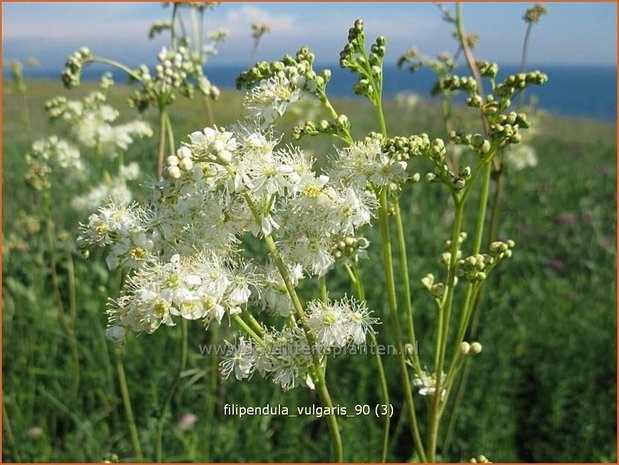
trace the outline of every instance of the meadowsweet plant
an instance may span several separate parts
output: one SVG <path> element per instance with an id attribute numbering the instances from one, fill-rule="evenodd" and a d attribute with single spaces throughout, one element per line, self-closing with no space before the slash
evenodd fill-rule
<path id="1" fill-rule="evenodd" d="M 22 117 L 28 134 L 32 139 L 32 128 L 29 107 L 28 103 L 27 88 L 26 82 L 24 78 L 24 65 L 21 61 L 15 60 L 11 60 L 7 65 L 9 69 L 11 78 L 13 81 L 14 87 L 14 91 L 20 95 L 22 100 Z M 34 68 L 40 66 L 36 59 L 32 58 L 26 60 L 26 66 L 29 68 Z"/>
<path id="2" fill-rule="evenodd" d="M 217 3 L 179 3 L 173 2 L 171 20 L 154 22 L 149 31 L 150 38 L 167 31 L 170 37 L 169 46 L 164 46 L 157 55 L 157 63 L 152 70 L 145 63 L 133 69 L 115 60 L 93 54 L 88 47 L 82 47 L 68 57 L 61 79 L 67 88 L 77 87 L 80 83 L 85 67 L 94 62 L 114 67 L 127 75 L 130 82 L 138 84 L 138 88 L 133 92 L 129 100 L 130 105 L 142 112 L 151 107 L 157 108 L 159 115 L 159 139 L 157 155 L 157 177 L 161 177 L 163 170 L 163 161 L 166 145 L 171 148 L 175 146 L 173 129 L 168 110 L 179 94 L 191 99 L 197 90 L 204 98 L 203 102 L 209 121 L 213 121 L 208 99 L 218 99 L 220 90 L 210 82 L 204 73 L 204 67 L 209 56 L 216 54 L 216 44 L 227 36 L 227 31 L 219 30 L 206 34 L 203 26 L 204 12 L 215 7 Z M 191 22 L 190 33 L 181 13 L 181 9 L 188 9 Z"/>
<path id="3" fill-rule="evenodd" d="M 250 63 L 254 63 L 259 44 L 261 39 L 264 34 L 271 32 L 271 26 L 267 23 L 251 23 L 251 30 L 252 34 L 253 42 L 252 50 L 250 56 Z"/>
<path id="4" fill-rule="evenodd" d="M 389 388 L 397 383 L 404 396 L 401 408 L 409 426 L 417 461 L 438 460 L 440 424 L 454 385 L 466 361 L 482 352 L 482 343 L 466 338 L 473 306 L 490 273 L 513 254 L 513 240 L 484 242 L 485 216 L 493 162 L 500 151 L 521 141 L 521 132 L 531 126 L 526 114 L 510 110 L 512 99 L 530 85 L 543 84 L 547 77 L 538 71 L 507 76 L 498 81 L 498 65 L 474 60 L 470 49 L 476 39 L 465 34 L 459 5 L 451 20 L 471 75 L 456 75 L 455 58 L 433 62 L 440 74 L 439 92 L 465 94 L 467 104 L 478 114 L 482 126 L 477 130 L 452 128 L 446 140 L 423 134 L 390 134 L 383 110 L 383 64 L 388 40 L 380 35 L 368 48 L 362 20 L 355 21 L 340 56 L 340 66 L 358 76 L 352 92 L 367 98 L 376 111 L 377 130 L 359 138 L 353 137 L 351 119 L 337 111 L 328 97 L 329 70 L 314 70 L 315 55 L 306 48 L 275 62 L 259 62 L 238 77 L 237 86 L 245 91 L 242 116 L 234 126 L 198 128 L 177 146 L 171 146 L 145 203 L 113 200 L 88 217 L 78 240 L 81 247 L 105 246 L 109 268 L 123 270 L 127 277 L 118 296 L 109 300 L 107 337 L 121 345 L 130 332 L 150 333 L 181 324 L 185 345 L 180 358 L 186 357 L 187 323 L 193 321 L 207 330 L 215 325 L 235 325 L 239 336 L 227 342 L 230 351 L 220 366 L 222 376 L 246 381 L 257 374 L 286 390 L 297 388 L 315 390 L 325 409 L 336 462 L 344 460 L 344 449 L 328 379 L 328 361 L 334 351 L 366 344 L 378 345 L 379 325 L 392 328 L 400 380 L 387 380 L 380 355 L 375 356 L 383 404 L 390 405 Z M 452 227 L 437 268 L 428 272 L 419 285 L 434 304 L 434 336 L 417 337 L 414 313 L 427 310 L 414 304 L 408 264 L 415 251 L 406 250 L 405 235 L 415 234 L 415 225 L 406 229 L 399 205 L 408 197 L 410 186 L 424 179 L 428 189 L 443 189 L 452 213 Z M 373 246 L 382 253 L 386 300 L 385 307 L 369 308 L 364 285 L 364 260 Z M 290 134 L 297 143 L 284 145 L 276 123 L 288 110 L 307 98 L 318 102 L 327 117 L 298 124 Z M 162 51 L 162 72 L 152 82 L 159 105 L 162 89 L 175 88 L 175 69 L 183 69 L 183 55 L 179 50 L 172 60 Z M 336 138 L 340 143 L 320 162 L 303 150 L 300 139 L 315 136 Z M 339 269 L 349 277 L 350 291 L 342 296 L 331 295 L 329 280 Z M 384 418 L 383 462 L 387 460 L 390 424 L 389 415 Z M 462 154 L 456 165 L 447 147 L 458 147 Z M 473 192 L 478 199 L 477 209 L 467 208 Z M 376 228 L 379 239 L 371 244 L 372 228 Z M 475 227 L 464 232 L 466 216 Z M 300 285 L 315 280 L 316 287 Z M 149 95 L 145 84 L 140 95 Z M 81 53 L 82 62 L 92 59 Z"/>
<path id="5" fill-rule="evenodd" d="M 457 49 L 454 54 L 442 53 L 436 58 L 431 58 L 415 48 L 409 50 L 399 58 L 398 65 L 414 73 L 423 66 L 437 74 L 437 79 L 431 94 L 440 97 L 444 128 L 449 137 L 447 148 L 447 162 L 453 171 L 457 171 L 461 160 L 469 149 L 458 137 L 454 138 L 453 98 L 459 93 L 458 86 L 477 86 L 479 81 L 473 76 L 463 79 L 457 75 L 457 61 L 463 54 L 469 63 L 475 62 L 475 66 L 469 66 L 473 71 L 477 70 L 479 77 L 488 79 L 494 95 L 499 95 L 505 91 L 506 87 L 497 85 L 496 79 L 500 70 L 496 63 L 474 59 L 473 50 L 479 39 L 476 35 L 464 36 L 460 12 L 453 13 L 442 5 L 437 4 L 446 22 L 455 26 L 454 37 L 457 42 Z M 534 98 L 528 106 L 524 106 L 527 79 L 532 79 L 532 75 L 526 75 L 527 59 L 531 29 L 548 10 L 543 5 L 538 4 L 526 10 L 523 19 L 527 24 L 522 46 L 520 72 L 506 82 L 508 93 L 519 93 L 518 105 L 513 116 L 524 111 L 531 116 L 526 124 L 528 131 L 518 134 L 518 143 L 512 143 L 499 147 L 492 159 L 492 173 L 493 189 L 487 231 L 488 243 L 494 241 L 499 233 L 499 218 L 501 198 L 504 184 L 504 176 L 509 173 L 514 173 L 537 165 L 537 155 L 530 142 L 537 131 L 536 127 L 531 128 L 532 123 L 537 123 Z M 471 365 L 465 361 L 462 375 L 455 389 L 455 399 L 448 412 L 449 420 L 443 446 L 446 451 L 452 439 L 460 405 L 468 382 Z M 470 337 L 475 337 L 478 327 L 479 316 L 483 300 L 484 290 L 481 286 L 472 300 L 467 320 L 471 322 Z M 467 98 L 467 105 L 481 108 L 484 128 L 489 128 L 490 119 L 484 113 L 496 111 L 496 104 L 492 101 L 485 104 L 480 100 L 482 95 L 476 90 Z M 538 76 L 534 82 L 541 83 L 545 79 Z M 486 199 L 482 198 L 485 208 Z"/>
<path id="6" fill-rule="evenodd" d="M 136 140 L 152 137 L 152 130 L 147 123 L 139 119 L 120 124 L 114 124 L 120 115 L 119 111 L 107 103 L 107 92 L 113 82 L 110 74 L 106 73 L 102 78 L 99 90 L 89 93 L 81 100 L 70 100 L 63 96 L 58 96 L 47 101 L 45 106 L 51 121 L 67 127 L 71 140 L 62 139 L 55 135 L 34 141 L 30 152 L 26 156 L 26 164 L 30 167 L 25 177 L 28 184 L 36 190 L 46 195 L 54 180 L 61 177 L 81 182 L 86 193 L 81 192 L 71 203 L 75 209 L 82 212 L 93 211 L 111 197 L 118 201 L 130 201 L 133 196 L 126 182 L 139 178 L 140 171 L 137 163 L 124 164 L 125 154 L 130 151 L 130 147 Z M 99 183 L 92 186 L 93 181 Z"/>

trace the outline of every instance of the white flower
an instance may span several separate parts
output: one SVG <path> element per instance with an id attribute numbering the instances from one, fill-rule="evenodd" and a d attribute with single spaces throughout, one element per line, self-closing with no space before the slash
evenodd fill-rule
<path id="1" fill-rule="evenodd" d="M 521 143 L 516 145 L 513 144 L 508 146 L 505 150 L 504 157 L 504 163 L 510 168 L 515 171 L 520 171 L 528 167 L 533 167 L 537 166 L 538 161 L 535 149 L 529 145 Z"/>
<path id="2" fill-rule="evenodd" d="M 247 94 L 243 103 L 246 110 L 246 115 L 250 118 L 261 120 L 267 125 L 284 114 L 288 105 L 297 101 L 301 95 L 301 90 L 294 83 L 289 81 L 285 76 L 277 76 L 263 80 Z"/>
<path id="3" fill-rule="evenodd" d="M 434 396 L 436 392 L 436 378 L 435 374 L 430 374 L 424 371 L 423 371 L 420 376 L 418 375 L 413 379 L 413 385 L 419 388 L 419 394 L 423 396 Z M 442 388 L 441 398 L 444 398 L 446 391 Z M 443 374 L 442 379 L 444 382 L 445 378 L 445 374 Z"/>
<path id="4" fill-rule="evenodd" d="M 316 342 L 319 348 L 323 349 L 343 347 L 347 345 L 349 336 L 349 319 L 347 314 L 343 311 L 343 307 L 338 305 L 333 305 L 314 300 L 307 303 L 308 319 L 308 325 L 311 329 L 316 339 Z"/>
<path id="5" fill-rule="evenodd" d="M 195 132 L 190 135 L 191 143 L 189 147 L 191 153 L 198 159 L 205 158 L 227 164 L 232 160 L 234 152 L 237 146 L 236 139 L 232 132 L 225 131 L 223 128 L 213 128 L 207 127 L 201 132 Z"/>
<path id="6" fill-rule="evenodd" d="M 227 343 L 229 352 L 219 365 L 222 376 L 226 379 L 230 376 L 231 373 L 234 373 L 236 379 L 241 380 L 249 378 L 253 372 L 255 367 L 255 355 L 254 346 L 251 341 L 247 341 L 241 336 L 236 346 Z"/>
<path id="7" fill-rule="evenodd" d="M 367 333 L 375 334 L 372 325 L 377 323 L 379 319 L 370 317 L 370 313 L 365 304 L 366 303 L 359 303 L 351 299 L 345 299 L 340 300 L 340 305 L 345 305 L 349 310 L 349 331 L 351 339 L 351 342 L 357 345 L 361 345 L 365 343 Z"/>
<path id="8" fill-rule="evenodd" d="M 324 302 L 315 300 L 307 303 L 308 324 L 314 335 L 319 349 L 324 350 L 331 348 L 341 348 L 350 343 L 360 345 L 365 342 L 366 334 L 373 331 L 371 325 L 375 324 L 378 320 L 369 316 L 370 313 L 365 305 L 347 297 L 336 301 L 330 301 Z"/>

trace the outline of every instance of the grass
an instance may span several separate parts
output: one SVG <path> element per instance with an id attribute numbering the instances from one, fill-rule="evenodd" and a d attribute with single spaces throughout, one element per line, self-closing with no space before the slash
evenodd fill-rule
<path id="1" fill-rule="evenodd" d="M 483 343 L 484 351 L 471 365 L 470 379 L 449 449 L 440 458 L 458 462 L 483 453 L 493 461 L 616 462 L 616 143 L 616 131 L 612 125 L 543 114 L 534 143 L 540 165 L 508 176 L 498 236 L 516 240 L 515 256 L 492 277 L 492 291 L 486 297 L 475 338 Z M 105 338 L 105 303 L 114 281 L 98 254 L 85 261 L 72 252 L 71 240 L 81 219 L 70 210 L 70 198 L 80 190 L 57 179 L 53 192 L 53 219 L 59 238 L 65 230 L 67 240 L 57 242 L 52 250 L 45 244 L 37 200 L 23 182 L 24 158 L 31 141 L 23 123 L 21 98 L 6 85 L 3 94 L 3 461 L 135 461 L 119 393 L 113 348 Z M 302 389 L 283 394 L 276 386 L 256 377 L 249 382 L 221 381 L 216 375 L 216 358 L 201 356 L 198 345 L 220 341 L 232 332 L 226 325 L 207 334 L 197 325 L 190 325 L 189 362 L 166 422 L 165 461 L 330 461 L 330 448 L 325 421 L 313 417 L 223 416 L 223 403 L 247 406 L 284 405 L 290 408 L 320 403 L 313 392 Z M 177 367 L 180 327 L 145 335 L 130 335 L 122 355 L 141 444 L 146 458 L 152 461 L 157 408 Z M 439 187 L 421 183 L 411 189 L 403 214 L 413 234 L 406 239 L 415 257 L 410 268 L 423 358 L 434 310 L 431 300 L 419 292 L 417 284 L 426 273 L 439 271 L 437 257 L 448 234 L 447 195 Z M 354 404 L 379 404 L 380 395 L 371 355 L 330 360 L 328 375 L 335 403 L 354 411 Z M 374 461 L 380 459 L 381 422 L 369 415 L 341 420 L 346 461 Z M 386 113 L 390 134 L 406 135 L 423 131 L 442 137 L 439 107 L 428 101 L 412 110 L 397 108 L 394 102 L 387 103 Z M 58 82 L 28 82 L 28 100 L 34 137 L 59 132 L 49 124 L 42 106 L 46 99 L 64 92 Z M 52 252 L 57 260 L 62 302 L 68 306 L 68 253 L 75 265 L 77 313 L 73 334 L 66 330 L 68 314 L 60 312 L 53 296 L 48 261 Z M 390 395 L 396 408 L 389 461 L 408 461 L 412 450 L 401 416 L 402 394 L 395 385 Z M 171 115 L 178 139 L 206 124 L 200 104 L 180 98 Z M 340 99 L 334 106 L 351 117 L 354 135 L 360 137 L 377 126 L 365 102 Z M 228 90 L 212 107 L 219 126 L 235 122 L 240 110 L 240 94 Z M 125 160 L 139 160 L 145 172 L 154 172 L 155 139 L 138 143 Z M 380 277 L 367 290 L 371 308 L 385 318 L 380 337 L 390 339 Z M 373 246 L 362 273 L 382 277 L 380 250 Z M 332 139 L 302 141 L 319 158 L 332 151 Z M 113 102 L 128 119 L 133 114 L 123 105 L 129 90 L 121 85 L 113 91 Z M 185 412 L 197 415 L 198 421 L 185 432 L 174 427 Z M 71 340 L 76 341 L 79 366 L 79 391 L 71 392 L 77 376 Z M 396 362 L 387 356 L 386 367 L 388 379 L 398 379 Z M 345 275 L 335 274 L 333 293 L 346 291 Z M 70 93 L 72 99 L 92 88 L 87 85 Z M 156 126 L 154 113 L 145 115 Z M 457 112 L 461 124 L 467 117 Z"/>

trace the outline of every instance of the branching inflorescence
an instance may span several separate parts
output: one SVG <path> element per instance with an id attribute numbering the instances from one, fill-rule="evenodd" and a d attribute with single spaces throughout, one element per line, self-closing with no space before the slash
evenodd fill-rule
<path id="1" fill-rule="evenodd" d="M 462 33 L 460 10 L 451 20 L 473 76 L 456 76 L 456 60 L 445 56 L 433 61 L 413 51 L 402 59 L 416 69 L 422 61 L 439 71 L 436 92 L 442 95 L 466 94 L 466 104 L 477 112 L 483 125 L 476 133 L 449 127 L 447 140 L 423 134 L 390 136 L 383 110 L 383 64 L 387 39 L 381 36 L 366 50 L 363 21 L 357 20 L 340 55 L 340 66 L 359 76 L 352 91 L 367 98 L 376 110 L 377 130 L 355 141 L 348 116 L 338 113 L 327 96 L 330 70 L 314 71 L 314 55 L 306 48 L 279 61 L 258 63 L 238 77 L 237 86 L 245 90 L 243 118 L 228 128 L 213 125 L 193 133 L 179 146 L 172 146 L 145 203 L 114 200 L 91 215 L 81 229 L 80 247 L 106 246 L 108 267 L 125 270 L 128 276 L 120 295 L 109 301 L 107 336 L 120 345 L 130 331 L 152 333 L 162 327 L 194 320 L 205 326 L 235 323 L 240 333 L 220 365 L 222 376 L 244 380 L 257 373 L 287 390 L 301 386 L 316 390 L 325 408 L 332 406 L 326 375 L 327 360 L 332 350 L 376 342 L 376 330 L 384 308 L 369 308 L 360 271 L 370 246 L 371 228 L 377 226 L 383 260 L 389 321 L 396 345 L 404 407 L 418 461 L 436 461 L 440 421 L 456 379 L 466 358 L 482 352 L 481 343 L 465 341 L 474 304 L 490 272 L 503 260 L 511 257 L 514 241 L 492 241 L 484 248 L 484 225 L 491 167 L 500 151 L 521 141 L 521 131 L 531 125 L 524 113 L 509 110 L 514 96 L 532 84 L 543 84 L 547 77 L 538 71 L 512 75 L 497 83 L 498 65 L 470 60 L 470 40 Z M 408 194 L 407 188 L 423 178 L 415 169 L 419 159 L 433 167 L 424 177 L 427 182 L 445 187 L 453 209 L 452 231 L 441 257 L 442 269 L 426 275 L 421 283 L 436 305 L 435 346 L 427 348 L 429 357 L 417 349 L 407 251 L 400 203 Z M 186 45 L 160 52 L 155 77 L 142 67 L 128 72 L 143 85 L 131 99 L 138 109 L 156 101 L 161 109 L 172 102 L 175 90 L 190 95 L 194 84 L 204 93 L 212 92 L 201 72 L 203 62 L 192 56 Z M 344 145 L 320 165 L 298 145 L 283 145 L 275 123 L 301 99 L 316 99 L 328 117 L 303 123 L 292 130 L 293 139 L 323 135 L 335 137 Z M 338 266 L 351 277 L 351 295 L 331 299 L 326 278 Z M 95 60 L 87 49 L 70 57 L 64 77 L 66 84 L 75 85 L 84 64 Z M 467 202 L 475 190 L 480 196 L 469 248 L 463 228 Z M 327 415 L 336 460 L 344 459 L 336 416 Z M 321 296 L 306 296 L 298 289 L 302 280 L 317 280 Z M 421 429 L 415 400 L 424 400 L 428 425 Z M 388 403 L 387 381 L 378 356 L 383 398 Z M 54 102 L 49 107 L 68 115 L 65 102 Z M 386 461 L 389 431 L 387 419 L 382 459 Z M 261 249 L 245 247 L 249 240 L 263 244 Z M 489 94 L 484 93 L 482 78 L 488 80 Z M 271 314 L 268 327 L 260 312 Z M 171 28 L 162 23 L 156 32 Z M 169 119 L 162 126 L 171 131 Z"/>

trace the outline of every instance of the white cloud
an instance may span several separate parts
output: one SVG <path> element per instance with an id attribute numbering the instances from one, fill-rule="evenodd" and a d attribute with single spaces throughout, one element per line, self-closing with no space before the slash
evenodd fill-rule
<path id="1" fill-rule="evenodd" d="M 273 14 L 252 5 L 245 5 L 240 8 L 229 11 L 226 13 L 224 21 L 220 26 L 229 30 L 233 37 L 243 36 L 249 34 L 252 23 L 266 23 L 270 25 L 274 31 L 285 34 L 289 34 L 299 30 L 300 26 L 292 15 L 284 14 Z"/>
<path id="2" fill-rule="evenodd" d="M 141 15 L 136 17 L 136 6 L 132 4 L 114 3 L 71 4 L 73 5 L 51 3 L 32 8 L 30 12 L 26 9 L 11 15 L 3 21 L 3 39 L 13 40 L 39 38 L 45 41 L 92 43 L 108 42 L 117 44 L 141 38 L 145 41 L 148 28 L 154 17 L 150 15 Z"/>

